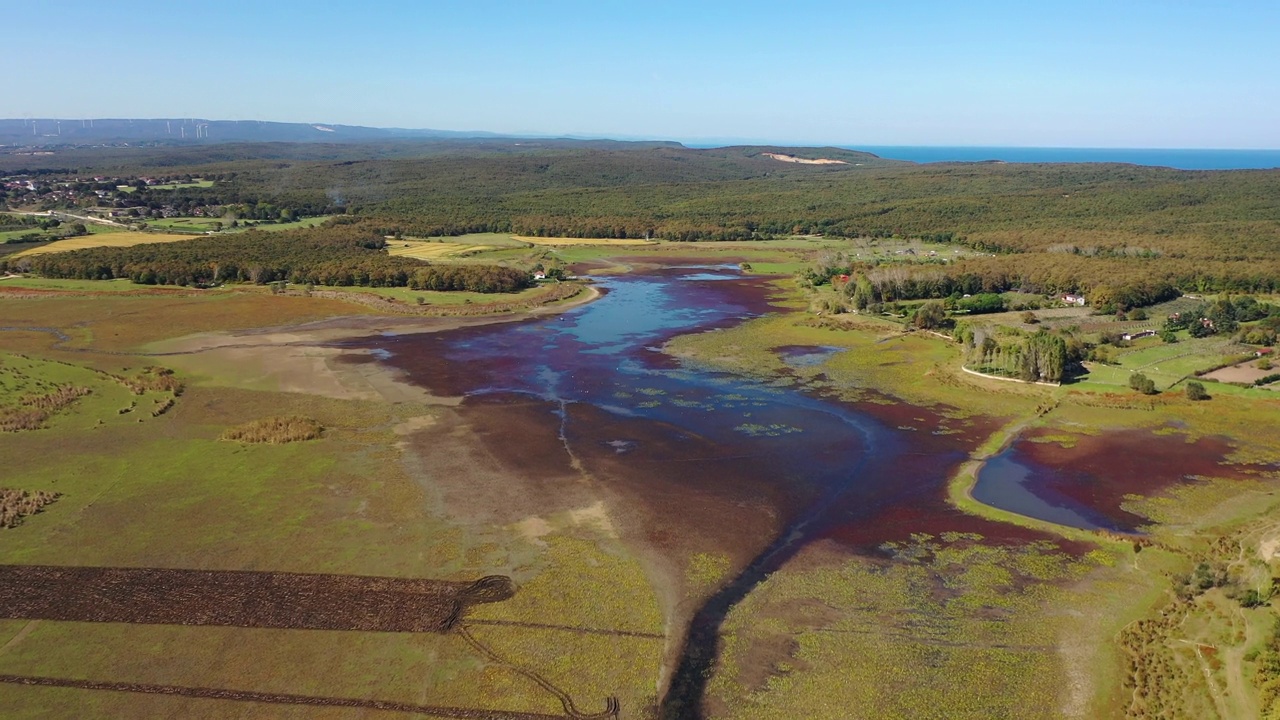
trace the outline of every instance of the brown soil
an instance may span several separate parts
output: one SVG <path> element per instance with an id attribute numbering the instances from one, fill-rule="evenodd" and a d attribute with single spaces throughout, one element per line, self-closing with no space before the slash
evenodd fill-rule
<path id="1" fill-rule="evenodd" d="M 373 632 L 447 632 L 453 628 L 469 605 L 502 601 L 516 591 L 508 578 L 495 575 L 472 583 L 414 579 L 286 573 L 160 569 L 0 565 L 0 618 L 17 619 L 298 629 L 347 630 Z"/>
<path id="2" fill-rule="evenodd" d="M 1246 362 L 1220 369 L 1205 375 L 1206 379 L 1229 383 L 1240 383 L 1251 384 L 1260 379 L 1280 372 L 1277 368 L 1263 369 L 1258 367 L 1259 360 L 1252 360 Z"/>
<path id="3" fill-rule="evenodd" d="M 407 444 L 413 455 L 413 464 L 423 468 L 423 486 L 452 520 L 479 526 L 514 525 L 531 516 L 545 517 L 592 504 L 600 499 L 575 467 L 559 439 L 555 404 L 522 396 L 489 396 L 478 402 L 469 399 L 461 408 L 441 408 L 438 422 L 427 430 L 409 434 Z"/>

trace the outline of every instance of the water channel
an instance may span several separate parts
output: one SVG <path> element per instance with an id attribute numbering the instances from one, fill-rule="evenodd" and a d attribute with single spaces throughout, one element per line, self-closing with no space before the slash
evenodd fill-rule
<path id="1" fill-rule="evenodd" d="M 716 656 L 719 630 L 732 608 L 808 543 L 821 539 L 843 543 L 855 552 L 874 552 L 880 542 L 941 529 L 1024 533 L 962 515 L 944 503 L 946 476 L 964 459 L 985 429 L 962 417 L 890 402 L 847 403 L 780 378 L 748 378 L 681 363 L 660 351 L 665 342 L 676 335 L 730 326 L 772 310 L 767 283 L 741 275 L 733 266 L 685 266 L 601 279 L 603 298 L 564 313 L 535 320 L 424 335 L 390 335 L 363 342 L 386 363 L 405 370 L 410 380 L 442 395 L 463 395 L 467 404 L 541 402 L 563 448 L 524 449 L 527 458 L 545 457 L 547 452 L 566 452 L 600 482 L 612 484 L 634 499 L 635 522 L 650 523 L 675 557 L 683 550 L 680 534 L 698 535 L 737 559 L 738 574 L 695 611 L 663 705 L 666 717 L 694 716 Z M 819 363 L 838 348 L 785 346 L 778 351 L 793 367 Z M 1026 483 L 1012 483 L 1014 501 L 1025 504 Z M 515 427 L 501 442 L 521 446 L 521 427 Z"/>

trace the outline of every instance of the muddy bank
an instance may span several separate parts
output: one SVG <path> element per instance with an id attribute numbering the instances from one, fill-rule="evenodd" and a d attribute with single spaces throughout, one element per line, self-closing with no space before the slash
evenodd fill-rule
<path id="1" fill-rule="evenodd" d="M 822 541 L 850 552 L 884 557 L 880 545 L 919 532 L 976 531 L 996 543 L 1051 539 L 1048 535 L 960 514 L 945 503 L 947 477 L 996 426 L 992 421 L 958 417 L 953 408 L 917 408 L 877 396 L 876 402 L 848 403 L 807 391 L 687 366 L 659 350 L 674 335 L 726 327 L 777 309 L 768 279 L 743 277 L 735 267 L 669 267 L 603 281 L 610 293 L 600 302 L 550 319 L 424 335 L 373 336 L 349 342 L 348 348 L 370 353 L 434 395 L 464 397 L 447 422 L 458 428 L 453 453 L 422 438 L 423 467 L 441 467 L 444 480 L 447 507 L 472 509 L 476 522 L 518 523 L 520 513 L 544 515 L 603 500 L 613 528 L 645 566 L 663 603 L 670 631 L 668 665 L 659 686 L 667 689 L 664 713 L 670 717 L 695 717 L 719 647 L 719 628 L 732 607 L 809 543 Z M 729 573 L 709 586 L 688 583 L 693 557 L 712 557 Z"/>
<path id="2" fill-rule="evenodd" d="M 343 316 L 295 325 L 228 332 L 202 333 L 153 344 L 143 356 L 163 358 L 165 363 L 189 374 L 202 376 L 218 384 L 312 394 L 341 399 L 380 400 L 391 402 L 456 403 L 458 398 L 433 394 L 403 381 L 403 373 L 376 362 L 377 343 L 361 349 L 349 341 L 353 338 L 389 338 L 404 334 L 421 335 L 542 318 L 579 307 L 604 295 L 601 290 L 590 286 L 581 295 L 568 302 L 516 313 L 460 317 L 431 317 Z"/>
<path id="3" fill-rule="evenodd" d="M 1083 529 L 1136 533 L 1148 520 L 1123 508 L 1127 495 L 1151 496 L 1200 477 L 1239 479 L 1257 475 L 1268 468 L 1233 465 L 1226 460 L 1234 448 L 1223 438 L 1204 437 L 1190 441 L 1181 434 L 1158 435 L 1146 430 L 1108 429 L 1096 435 L 1069 435 L 1064 446 L 1062 433 L 1041 428 L 1024 433 L 1006 449 L 989 459 L 979 473 L 972 494 L 976 501 L 1038 519 Z"/>

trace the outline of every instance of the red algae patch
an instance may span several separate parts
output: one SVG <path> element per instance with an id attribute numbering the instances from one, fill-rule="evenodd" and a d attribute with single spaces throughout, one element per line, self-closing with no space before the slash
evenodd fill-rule
<path id="1" fill-rule="evenodd" d="M 1133 531 L 1147 523 L 1147 519 L 1122 509 L 1129 496 L 1152 496 L 1178 484 L 1205 477 L 1239 479 L 1253 477 L 1269 468 L 1228 463 L 1226 459 L 1234 449 L 1224 438 L 1204 437 L 1192 440 L 1177 434 L 1156 434 L 1142 430 L 1123 429 L 1105 430 L 1095 435 L 1073 436 L 1065 445 L 1055 441 L 1063 439 L 1062 430 L 1040 429 L 1028 432 L 985 468 L 978 484 L 993 480 L 988 474 L 996 464 L 1018 472 L 1021 488 L 1042 502 L 1003 504 L 999 490 L 987 490 L 982 501 L 1009 510 L 1035 516 L 1036 508 L 1052 513 L 1060 510 L 1074 514 L 1086 524 L 1118 531 Z"/>

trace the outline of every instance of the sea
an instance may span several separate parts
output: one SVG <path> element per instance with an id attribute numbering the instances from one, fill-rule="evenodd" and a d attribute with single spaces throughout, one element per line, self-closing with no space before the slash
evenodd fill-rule
<path id="1" fill-rule="evenodd" d="M 841 146 L 847 149 L 869 152 L 883 158 L 923 163 L 1000 161 L 1014 163 L 1124 163 L 1189 170 L 1280 169 L 1280 149 L 1164 149 L 996 147 L 966 146 Z"/>

